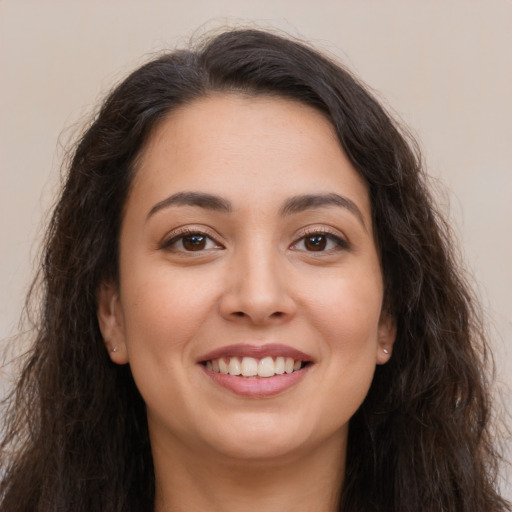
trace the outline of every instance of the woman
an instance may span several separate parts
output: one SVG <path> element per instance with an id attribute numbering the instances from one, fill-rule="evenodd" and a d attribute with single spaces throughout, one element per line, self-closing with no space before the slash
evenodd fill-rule
<path id="1" fill-rule="evenodd" d="M 7 455 L 1 509 L 7 511 L 313 510 L 318 511 L 503 511 L 508 505 L 495 490 L 498 456 L 491 438 L 489 398 L 485 370 L 486 341 L 470 291 L 454 261 L 447 226 L 432 205 L 416 147 L 349 72 L 302 44 L 262 31 L 242 30 L 220 34 L 193 50 L 166 54 L 134 72 L 110 94 L 76 148 L 65 186 L 49 227 L 43 270 L 44 299 L 38 335 L 12 399 L 3 446 Z"/>

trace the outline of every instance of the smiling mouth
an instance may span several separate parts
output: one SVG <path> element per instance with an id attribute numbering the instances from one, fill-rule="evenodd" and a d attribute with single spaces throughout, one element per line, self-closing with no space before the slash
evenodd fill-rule
<path id="1" fill-rule="evenodd" d="M 201 356 L 197 361 L 204 370 L 205 374 L 212 379 L 214 383 L 243 398 L 258 399 L 271 398 L 294 388 L 302 382 L 311 368 L 316 362 L 315 358 L 308 354 L 286 344 L 273 343 L 261 345 L 246 343 L 221 347 Z"/>
<path id="2" fill-rule="evenodd" d="M 309 361 L 295 360 L 291 357 L 278 356 L 274 357 L 269 356 L 258 359 L 253 357 L 236 357 L 222 357 L 206 361 L 202 363 L 207 369 L 220 374 L 244 377 L 269 378 L 276 375 L 291 374 L 302 369 L 312 363 Z"/>

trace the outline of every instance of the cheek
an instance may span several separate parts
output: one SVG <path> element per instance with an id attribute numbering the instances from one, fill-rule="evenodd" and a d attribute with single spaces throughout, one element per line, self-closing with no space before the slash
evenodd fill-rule
<path id="1" fill-rule="evenodd" d="M 126 285 L 122 291 L 122 295 L 125 336 L 129 362 L 132 374 L 149 412 L 156 415 L 169 409 L 178 410 L 186 410 L 188 391 L 185 385 L 192 360 L 191 353 L 198 335 L 201 331 L 215 302 L 213 286 L 205 286 L 202 279 L 194 279 L 190 276 L 184 277 L 184 272 L 174 273 L 165 268 L 156 268 L 151 269 L 150 275 L 142 276 L 132 272 L 129 279 L 125 279 Z"/>
<path id="2" fill-rule="evenodd" d="M 325 387 L 328 396 L 327 401 L 332 404 L 336 404 L 345 421 L 355 412 L 366 396 L 374 374 L 377 361 L 379 325 L 381 311 L 382 293 L 380 274 L 367 273 L 344 278 L 330 279 L 316 286 L 314 294 L 309 294 L 307 309 L 310 315 L 309 322 L 324 341 L 321 346 Z"/>
<path id="3" fill-rule="evenodd" d="M 363 349 L 365 344 L 376 343 L 382 302 L 382 288 L 379 273 L 355 273 L 345 276 L 333 276 L 316 283 L 315 287 L 310 287 L 311 292 L 304 297 L 306 311 L 310 312 L 310 320 L 318 331 L 324 332 L 330 341 L 329 345 L 333 350 L 356 351 Z"/>
<path id="4" fill-rule="evenodd" d="M 129 352 L 147 351 L 170 354 L 179 347 L 184 348 L 204 322 L 216 302 L 216 287 L 213 281 L 185 271 L 173 272 L 164 266 L 152 268 L 149 276 L 132 274 L 130 279 L 124 281 L 128 284 L 123 291 L 124 298 L 123 305 L 126 339 Z"/>

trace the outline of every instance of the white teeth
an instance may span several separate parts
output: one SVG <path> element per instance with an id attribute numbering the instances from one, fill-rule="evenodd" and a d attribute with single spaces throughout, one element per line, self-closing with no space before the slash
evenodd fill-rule
<path id="1" fill-rule="evenodd" d="M 275 361 L 275 374 L 279 375 L 284 374 L 285 370 L 285 358 L 281 356 L 278 356 Z"/>
<path id="2" fill-rule="evenodd" d="M 251 357 L 243 357 L 241 365 L 241 374 L 245 377 L 249 377 L 258 375 L 258 364 L 257 360 Z"/>
<path id="3" fill-rule="evenodd" d="M 228 369 L 230 375 L 240 375 L 241 373 L 241 367 L 239 359 L 236 357 L 232 357 L 229 362 Z"/>
<path id="4" fill-rule="evenodd" d="M 244 377 L 260 377 L 267 378 L 275 375 L 290 374 L 302 368 L 302 361 L 288 357 L 278 356 L 275 358 L 268 356 L 259 360 L 252 357 L 243 357 L 241 360 L 237 357 L 230 357 L 214 359 L 206 362 L 206 367 L 216 373 L 227 374 L 237 376 L 241 375 Z"/>
<path id="5" fill-rule="evenodd" d="M 274 375 L 275 375 L 275 364 L 272 358 L 273 357 L 266 357 L 262 359 L 261 359 L 258 365 L 258 376 L 261 377 L 270 377 Z"/>
<path id="6" fill-rule="evenodd" d="M 229 372 L 228 364 L 225 360 L 224 358 L 219 358 L 218 361 L 220 372 L 220 373 L 224 374 L 228 374 Z"/>

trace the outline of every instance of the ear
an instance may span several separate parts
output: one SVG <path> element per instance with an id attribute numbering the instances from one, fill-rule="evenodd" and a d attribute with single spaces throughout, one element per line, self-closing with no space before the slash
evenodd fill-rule
<path id="1" fill-rule="evenodd" d="M 378 333 L 377 356 L 377 364 L 384 364 L 388 362 L 392 355 L 392 351 L 396 336 L 396 323 L 394 318 L 389 314 L 383 311 L 379 320 Z"/>
<path id="2" fill-rule="evenodd" d="M 128 357 L 126 348 L 123 317 L 119 293 L 116 286 L 112 283 L 102 283 L 98 292 L 98 301 L 97 316 L 100 329 L 104 340 L 105 346 L 111 359 L 114 363 L 122 365 L 128 363 Z"/>

